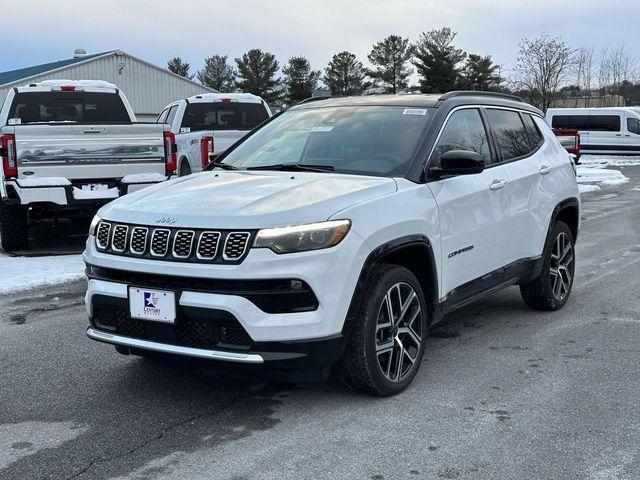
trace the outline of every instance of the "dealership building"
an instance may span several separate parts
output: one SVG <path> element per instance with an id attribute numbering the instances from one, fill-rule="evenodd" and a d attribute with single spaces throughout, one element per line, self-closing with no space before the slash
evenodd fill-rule
<path id="1" fill-rule="evenodd" d="M 53 79 L 88 80 L 103 80 L 117 85 L 127 97 L 139 121 L 153 121 L 165 105 L 176 100 L 207 92 L 216 92 L 214 90 L 119 50 L 115 50 L 94 54 L 86 54 L 83 50 L 77 49 L 72 58 L 0 73 L 0 99 L 4 100 L 7 93 L 11 88 Z"/>

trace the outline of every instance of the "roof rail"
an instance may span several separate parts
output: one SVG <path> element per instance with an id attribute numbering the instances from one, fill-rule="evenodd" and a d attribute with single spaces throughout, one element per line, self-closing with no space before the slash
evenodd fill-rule
<path id="1" fill-rule="evenodd" d="M 500 98 L 526 103 L 523 99 L 517 96 L 503 93 L 496 92 L 482 91 L 452 91 L 442 95 L 439 99 L 439 101 L 443 101 L 452 98 L 462 96 L 478 96 L 495 97 Z"/>
<path id="2" fill-rule="evenodd" d="M 324 96 L 320 97 L 309 97 L 303 100 L 292 106 L 296 106 L 299 105 L 316 101 L 329 99 L 333 97 L 330 96 Z"/>

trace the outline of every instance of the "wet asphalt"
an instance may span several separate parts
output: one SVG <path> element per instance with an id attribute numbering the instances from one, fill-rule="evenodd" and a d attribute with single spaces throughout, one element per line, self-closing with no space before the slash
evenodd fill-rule
<path id="1" fill-rule="evenodd" d="M 334 381 L 300 384 L 267 384 L 258 379 L 229 378 L 195 366 L 169 366 L 134 357 L 120 356 L 110 347 L 85 338 L 84 283 L 80 282 L 0 299 L 0 480 L 57 479 L 344 479 L 640 479 L 640 193 L 640 166 L 621 169 L 633 182 L 583 195 L 583 223 L 577 247 L 577 270 L 573 293 L 562 312 L 544 313 L 528 311 L 514 286 L 450 315 L 429 340 L 423 365 L 412 386 L 402 395 L 381 399 L 355 395 Z"/>

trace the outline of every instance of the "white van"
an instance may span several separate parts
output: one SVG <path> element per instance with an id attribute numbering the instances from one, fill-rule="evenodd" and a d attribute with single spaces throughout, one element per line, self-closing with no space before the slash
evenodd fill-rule
<path id="1" fill-rule="evenodd" d="M 178 174 L 181 176 L 200 171 L 209 163 L 210 159 L 223 152 L 230 146 L 271 116 L 271 112 L 267 104 L 261 97 L 246 93 L 207 93 L 176 101 L 166 106 L 157 119 L 157 123 L 168 124 L 175 135 L 177 150 Z"/>
<path id="2" fill-rule="evenodd" d="M 578 130 L 580 134 L 580 150 L 582 154 L 640 154 L 640 108 L 618 107 L 616 108 L 550 108 L 546 114 L 546 122 L 555 130 Z"/>

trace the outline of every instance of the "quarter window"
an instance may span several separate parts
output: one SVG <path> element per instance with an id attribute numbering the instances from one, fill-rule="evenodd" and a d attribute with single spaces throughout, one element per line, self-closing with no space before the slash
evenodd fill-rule
<path id="1" fill-rule="evenodd" d="M 634 118 L 629 118 L 628 117 L 627 122 L 628 131 L 631 133 L 640 135 L 640 119 Z"/>
<path id="2" fill-rule="evenodd" d="M 486 164 L 490 163 L 491 157 L 488 138 L 481 116 L 477 109 L 463 109 L 452 114 L 443 130 L 440 138 L 434 152 L 433 166 L 440 166 L 440 157 L 445 153 L 452 150 L 461 150 L 472 151 L 481 154 L 485 160 Z"/>
<path id="3" fill-rule="evenodd" d="M 529 137 L 518 112 L 509 110 L 503 110 L 487 109 L 487 115 L 489 123 L 494 132 L 497 145 L 502 161 L 508 161 L 529 154 L 532 150 Z"/>
<path id="4" fill-rule="evenodd" d="M 537 148 L 542 142 L 543 138 L 534 120 L 531 115 L 527 114 L 522 114 L 522 116 L 527 132 L 529 136 L 530 149 L 533 150 Z"/>

